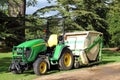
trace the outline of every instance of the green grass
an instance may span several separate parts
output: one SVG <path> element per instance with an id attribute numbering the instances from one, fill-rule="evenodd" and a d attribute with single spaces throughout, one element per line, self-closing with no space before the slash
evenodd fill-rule
<path id="1" fill-rule="evenodd" d="M 102 56 L 102 63 L 100 64 L 104 64 L 116 62 L 120 62 L 120 52 L 115 52 L 107 51 L 103 51 Z"/>
<path id="2" fill-rule="evenodd" d="M 10 53 L 0 53 L 0 80 L 9 80 L 7 79 L 12 80 L 30 80 L 34 79 L 38 77 L 39 77 L 41 76 L 36 76 L 33 71 L 26 71 L 22 74 L 13 74 L 10 72 L 8 72 L 8 68 L 11 62 L 11 58 L 12 54 Z M 120 62 L 120 53 L 118 52 L 116 52 L 104 51 L 102 55 L 102 62 L 99 64 L 106 64 L 116 62 Z M 56 70 L 49 72 L 48 71 L 47 75 L 54 73 L 59 73 L 59 71 L 58 70 L 54 71 Z"/>
<path id="3" fill-rule="evenodd" d="M 10 72 L 8 72 L 8 68 L 11 62 L 11 58 L 12 54 L 10 53 L 0 53 L 0 80 L 31 80 L 38 77 L 39 76 L 34 75 L 33 71 L 25 72 L 23 73 L 25 74 L 13 74 Z"/>

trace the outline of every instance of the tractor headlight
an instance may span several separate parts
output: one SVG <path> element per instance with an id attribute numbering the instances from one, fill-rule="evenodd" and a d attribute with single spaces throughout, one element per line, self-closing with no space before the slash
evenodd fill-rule
<path id="1" fill-rule="evenodd" d="M 21 55 L 23 52 L 23 48 L 16 48 L 16 51 L 18 55 Z"/>
<path id="2" fill-rule="evenodd" d="M 20 51 L 22 50 L 22 48 L 18 48 L 15 50 Z"/>
<path id="3" fill-rule="evenodd" d="M 16 47 L 18 48 L 14 48 L 14 53 L 16 53 L 18 55 L 23 55 L 21 54 L 25 55 L 26 58 L 30 58 L 29 57 L 32 51 L 30 47 L 23 47 L 25 48 L 21 47 Z"/>

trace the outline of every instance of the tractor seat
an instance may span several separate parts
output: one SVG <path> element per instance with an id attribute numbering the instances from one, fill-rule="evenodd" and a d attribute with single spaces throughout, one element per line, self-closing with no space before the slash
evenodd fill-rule
<path id="1" fill-rule="evenodd" d="M 51 34 L 48 40 L 48 47 L 52 47 L 57 45 L 58 43 L 58 38 L 57 34 Z"/>

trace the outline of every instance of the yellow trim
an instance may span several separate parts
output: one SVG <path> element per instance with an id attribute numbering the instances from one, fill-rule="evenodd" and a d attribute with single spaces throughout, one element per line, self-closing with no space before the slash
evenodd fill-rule
<path id="1" fill-rule="evenodd" d="M 40 67 L 40 73 L 44 74 L 46 72 L 47 66 L 45 62 L 41 62 L 40 65 L 39 69 Z"/>
<path id="2" fill-rule="evenodd" d="M 66 53 L 64 56 L 64 63 L 66 67 L 69 67 L 71 64 L 71 59 L 72 61 L 70 53 Z"/>
<path id="3" fill-rule="evenodd" d="M 47 43 L 39 43 L 41 44 L 37 44 L 31 47 L 33 47 L 33 48 L 38 46 L 46 44 Z"/>

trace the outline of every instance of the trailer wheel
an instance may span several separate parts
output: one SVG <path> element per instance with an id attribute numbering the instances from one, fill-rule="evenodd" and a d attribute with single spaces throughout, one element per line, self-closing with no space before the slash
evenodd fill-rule
<path id="1" fill-rule="evenodd" d="M 33 65 L 34 73 L 37 75 L 42 75 L 46 73 L 47 71 L 47 66 L 48 68 L 47 63 L 45 59 L 42 59 L 38 58 Z"/>
<path id="2" fill-rule="evenodd" d="M 79 62 L 75 62 L 74 65 L 75 70 L 76 69 L 80 67 L 80 63 Z"/>
<path id="3" fill-rule="evenodd" d="M 65 48 L 64 50 L 63 48 L 62 54 L 59 60 L 59 66 L 60 70 L 68 70 L 72 68 L 73 66 L 74 58 L 73 60 L 73 55 L 71 51 L 69 49 Z"/>

